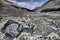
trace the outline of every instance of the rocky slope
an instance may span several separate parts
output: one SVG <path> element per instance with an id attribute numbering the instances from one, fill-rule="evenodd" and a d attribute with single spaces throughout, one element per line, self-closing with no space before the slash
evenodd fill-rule
<path id="1" fill-rule="evenodd" d="M 0 30 L 1 30 L 2 28 L 4 28 L 5 24 L 7 25 L 8 23 L 7 22 L 8 20 L 12 20 L 16 22 L 19 24 L 23 23 L 24 27 L 26 27 L 27 26 L 26 23 L 28 24 L 29 23 L 29 24 L 32 24 L 34 27 L 32 31 L 34 32 L 30 33 L 29 29 L 28 30 L 24 30 L 23 32 L 21 32 L 21 34 L 18 35 L 18 37 L 14 37 L 13 39 L 12 37 L 6 36 L 7 34 L 6 33 L 10 34 L 10 35 L 13 35 L 10 33 L 10 31 L 13 32 L 14 35 L 16 33 L 16 30 L 14 30 L 15 32 L 13 32 L 13 29 L 16 29 L 14 27 L 16 27 L 17 28 L 17 26 L 15 26 L 15 23 L 14 26 L 13 26 L 13 24 L 10 25 L 8 26 L 11 26 L 10 29 L 9 29 L 9 27 L 5 29 L 7 30 L 7 32 L 5 31 L 4 32 L 0 31 L 0 40 L 60 40 L 60 2 L 59 2 L 60 0 L 49 0 L 50 1 L 43 5 L 44 5 L 38 8 L 35 11 L 30 11 L 31 10 L 23 9 L 19 7 L 16 4 L 13 3 L 14 4 L 11 3 L 6 1 L 6 0 L 2 0 L 0 1 Z M 12 25 L 13 26 L 13 29 L 11 30 Z M 23 21 L 26 22 L 26 23 L 23 23 Z M 10 30 L 9 32 L 8 30 Z M 23 26 L 20 26 L 23 27 Z M 6 23 L 7 23 L 7 24 Z M 27 32 L 28 31 L 28 32 Z"/>

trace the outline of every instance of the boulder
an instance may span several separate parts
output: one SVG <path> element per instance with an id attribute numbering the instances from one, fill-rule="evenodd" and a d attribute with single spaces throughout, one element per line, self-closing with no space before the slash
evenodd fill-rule
<path id="1" fill-rule="evenodd" d="M 22 32 L 26 32 L 33 33 L 33 30 L 34 26 L 33 25 L 23 21 L 24 22 L 18 23 L 12 20 L 8 20 L 6 24 L 4 26 L 1 31 L 7 36 L 10 37 L 14 38 L 19 36 Z"/>

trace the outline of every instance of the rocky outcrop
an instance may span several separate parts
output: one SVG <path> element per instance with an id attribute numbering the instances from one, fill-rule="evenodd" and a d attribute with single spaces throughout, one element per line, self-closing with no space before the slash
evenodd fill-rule
<path id="1" fill-rule="evenodd" d="M 60 2 L 59 2 L 60 0 L 49 0 L 49 2 L 46 3 L 47 3 L 41 6 L 41 7 L 39 7 L 35 10 L 34 11 L 31 11 L 26 9 L 23 9 L 18 6 L 16 4 L 13 3 L 11 3 L 7 1 L 1 0 L 1 2 L 0 3 L 1 5 L 0 5 L 0 25 L 1 27 L 0 27 L 0 30 L 3 28 L 3 31 L 2 32 L 0 31 L 0 40 L 60 40 L 60 4 L 59 4 Z M 12 24 L 10 24 L 7 27 L 4 26 L 7 25 L 8 23 L 7 23 L 8 20 L 13 20 L 14 22 L 12 22 Z M 9 34 L 10 36 L 7 36 L 5 35 L 6 33 Z M 17 28 L 19 29 L 19 32 L 17 31 Z M 32 28 L 32 26 L 35 26 Z M 18 37 L 15 36 L 18 35 Z M 55 34 L 56 36 L 54 36 Z M 10 37 L 11 35 L 12 37 Z M 13 34 L 10 33 L 13 33 Z M 18 26 L 20 26 L 18 27 Z M 32 31 L 32 30 L 34 30 Z M 14 31 L 16 31 L 14 32 Z M 51 36 L 51 35 L 53 35 Z M 15 23 L 14 22 L 15 22 Z M 7 24 L 6 23 L 7 23 Z M 33 24 L 33 25 L 32 25 Z M 23 26 L 23 27 L 22 26 Z M 4 28 L 5 27 L 5 28 Z M 11 30 L 12 29 L 12 30 Z M 27 29 L 27 30 L 26 29 Z M 19 35 L 18 35 L 19 34 Z M 13 36 L 12 35 L 13 35 Z"/>
<path id="2" fill-rule="evenodd" d="M 33 31 L 34 25 L 27 23 L 24 21 L 20 23 L 20 24 L 12 20 L 9 20 L 4 26 L 1 30 L 5 35 L 6 36 L 12 38 L 18 37 L 22 32 L 33 33 Z"/>

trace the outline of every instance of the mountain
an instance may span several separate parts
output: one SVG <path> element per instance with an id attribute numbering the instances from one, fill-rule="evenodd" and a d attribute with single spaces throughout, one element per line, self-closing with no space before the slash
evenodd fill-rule
<path id="1" fill-rule="evenodd" d="M 13 38 L 9 37 L 8 36 L 6 37 L 6 36 L 4 36 L 5 34 L 7 35 L 6 32 L 11 35 L 12 34 L 12 36 L 15 35 L 14 33 L 17 33 L 17 30 L 20 29 L 21 31 L 20 32 L 21 32 L 21 34 L 19 34 L 17 38 L 14 38 L 14 40 L 60 40 L 60 0 L 50 0 L 43 5 L 35 9 L 35 10 L 29 10 L 25 8 L 21 8 L 21 7 L 19 7 L 17 4 L 14 3 L 12 3 L 6 0 L 0 0 L 0 30 L 1 30 L 1 28 L 4 28 L 5 33 L 1 33 L 1 31 L 0 31 L 0 40 L 9 40 L 10 39 L 13 40 Z M 3 27 L 6 26 L 7 27 L 8 23 L 9 22 L 12 23 L 12 24 L 9 25 L 8 28 Z M 23 25 L 24 27 L 28 27 L 28 28 L 26 28 L 27 30 L 26 30 L 23 28 Z M 29 28 L 28 26 L 30 26 L 31 29 L 30 30 L 28 29 Z M 15 26 L 16 24 L 20 26 L 17 26 L 17 27 Z M 8 20 L 13 20 L 13 21 L 8 21 Z M 33 26 L 33 28 L 31 28 Z M 22 29 L 24 29 L 23 31 Z M 31 33 L 29 33 L 31 31 Z M 3 36 L 1 36 L 2 34 Z M 15 23 L 17 23 L 15 24 Z M 21 25 L 21 24 L 23 24 Z M 14 26 L 12 27 L 12 26 Z M 18 29 L 17 28 L 18 27 Z M 5 30 L 5 29 L 7 29 Z M 11 29 L 13 29 L 11 30 Z M 14 30 L 12 31 L 12 30 Z M 8 21 L 8 22 L 7 21 Z M 14 25 L 13 24 L 14 24 Z M 30 25 L 31 25 L 31 26 Z M 10 26 L 11 26 L 11 27 Z M 16 28 L 15 27 L 16 27 Z M 32 29 L 32 30 L 31 30 Z M 6 30 L 7 30 L 7 31 Z M 10 31 L 9 30 L 10 30 Z M 11 31 L 11 32 L 10 32 Z"/>

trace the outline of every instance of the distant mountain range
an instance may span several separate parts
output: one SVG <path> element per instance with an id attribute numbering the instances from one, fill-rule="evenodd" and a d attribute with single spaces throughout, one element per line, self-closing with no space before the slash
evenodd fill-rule
<path id="1" fill-rule="evenodd" d="M 19 6 L 23 8 L 29 9 L 30 10 L 34 10 L 36 8 L 41 6 L 49 0 L 7 0 L 14 3 L 15 3 Z"/>

